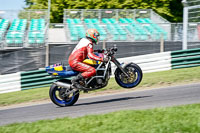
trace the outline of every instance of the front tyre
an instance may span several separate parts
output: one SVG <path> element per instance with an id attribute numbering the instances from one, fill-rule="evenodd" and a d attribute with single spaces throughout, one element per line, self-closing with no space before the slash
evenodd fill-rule
<path id="1" fill-rule="evenodd" d="M 75 103 L 76 103 L 79 97 L 79 91 L 77 91 L 67 96 L 64 95 L 66 89 L 55 85 L 56 84 L 52 84 L 49 91 L 49 95 L 52 102 L 57 105 L 61 107 L 71 106 Z"/>
<path id="2" fill-rule="evenodd" d="M 141 68 L 136 64 L 132 63 L 129 64 L 124 67 L 124 70 L 128 73 L 130 77 L 128 78 L 126 77 L 122 71 L 118 68 L 116 69 L 115 74 L 115 79 L 116 81 L 121 87 L 126 88 L 131 88 L 135 87 L 141 82 L 143 75 Z"/>

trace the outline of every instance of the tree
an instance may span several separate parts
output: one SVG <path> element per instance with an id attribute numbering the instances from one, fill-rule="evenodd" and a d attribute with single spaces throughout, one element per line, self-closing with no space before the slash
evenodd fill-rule
<path id="1" fill-rule="evenodd" d="M 33 2 L 30 0 L 25 0 L 27 6 L 33 5 Z"/>
<path id="2" fill-rule="evenodd" d="M 51 0 L 51 14 L 50 19 L 51 17 L 51 22 L 55 23 L 59 23 L 63 21 L 63 13 L 64 9 L 152 9 L 160 15 L 172 22 L 180 22 L 182 21 L 183 7 L 181 1 L 182 0 Z M 25 0 L 28 6 L 29 7 L 25 9 L 47 9 L 48 7 L 48 0 Z"/>

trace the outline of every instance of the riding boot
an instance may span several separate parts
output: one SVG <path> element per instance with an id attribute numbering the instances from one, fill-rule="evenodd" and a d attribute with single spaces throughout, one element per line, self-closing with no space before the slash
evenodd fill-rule
<path id="1" fill-rule="evenodd" d="M 76 77 L 71 80 L 72 84 L 72 86 L 76 87 L 78 89 L 84 89 L 85 87 L 79 84 L 80 79 L 81 80 L 84 80 L 84 77 L 80 74 L 79 73 Z"/>

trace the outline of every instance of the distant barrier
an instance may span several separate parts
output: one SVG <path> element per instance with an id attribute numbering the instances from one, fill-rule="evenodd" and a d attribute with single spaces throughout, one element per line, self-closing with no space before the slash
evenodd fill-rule
<path id="1" fill-rule="evenodd" d="M 54 79 L 49 75 L 48 74 L 44 69 L 41 70 L 37 70 L 33 71 L 23 72 L 21 74 L 21 90 L 25 90 L 30 89 L 42 87 L 49 86 L 49 84 L 53 82 L 54 81 L 56 80 Z"/>
<path id="2" fill-rule="evenodd" d="M 132 57 L 122 58 L 119 59 L 120 62 L 133 62 L 139 65 L 144 73 L 151 72 L 162 71 L 166 70 L 170 70 L 171 68 L 171 52 L 162 52 L 164 53 L 159 53 L 144 55 Z"/>
<path id="3" fill-rule="evenodd" d="M 144 73 L 154 72 L 175 69 L 191 67 L 200 66 L 200 48 L 196 48 L 198 49 L 180 50 L 181 51 L 167 52 L 159 53 L 143 55 L 131 57 L 121 58 L 117 59 L 121 62 L 133 62 L 139 65 Z M 50 84 L 56 80 L 49 76 L 44 69 L 39 69 L 41 70 L 30 71 L 18 73 L 4 75 L 0 75 L 0 93 L 4 93 L 18 91 L 36 88 L 48 86 L 50 86 Z M 112 64 L 113 73 L 116 67 Z"/>
<path id="4" fill-rule="evenodd" d="M 191 67 L 200 66 L 200 48 L 196 48 L 198 49 L 193 49 L 183 50 L 175 51 L 171 52 L 172 59 L 171 63 L 172 65 L 172 69 L 184 68 Z"/>
<path id="5" fill-rule="evenodd" d="M 10 92 L 19 91 L 21 90 L 21 77 L 19 72 L 17 73 L 4 75 L 0 75 L 0 93 L 6 93 Z"/>

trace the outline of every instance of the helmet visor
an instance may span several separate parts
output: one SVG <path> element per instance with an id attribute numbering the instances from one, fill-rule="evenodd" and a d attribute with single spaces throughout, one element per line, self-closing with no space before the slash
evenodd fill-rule
<path id="1" fill-rule="evenodd" d="M 96 41 L 98 42 L 100 38 L 100 34 L 98 33 L 94 33 L 95 38 L 96 36 Z"/>

